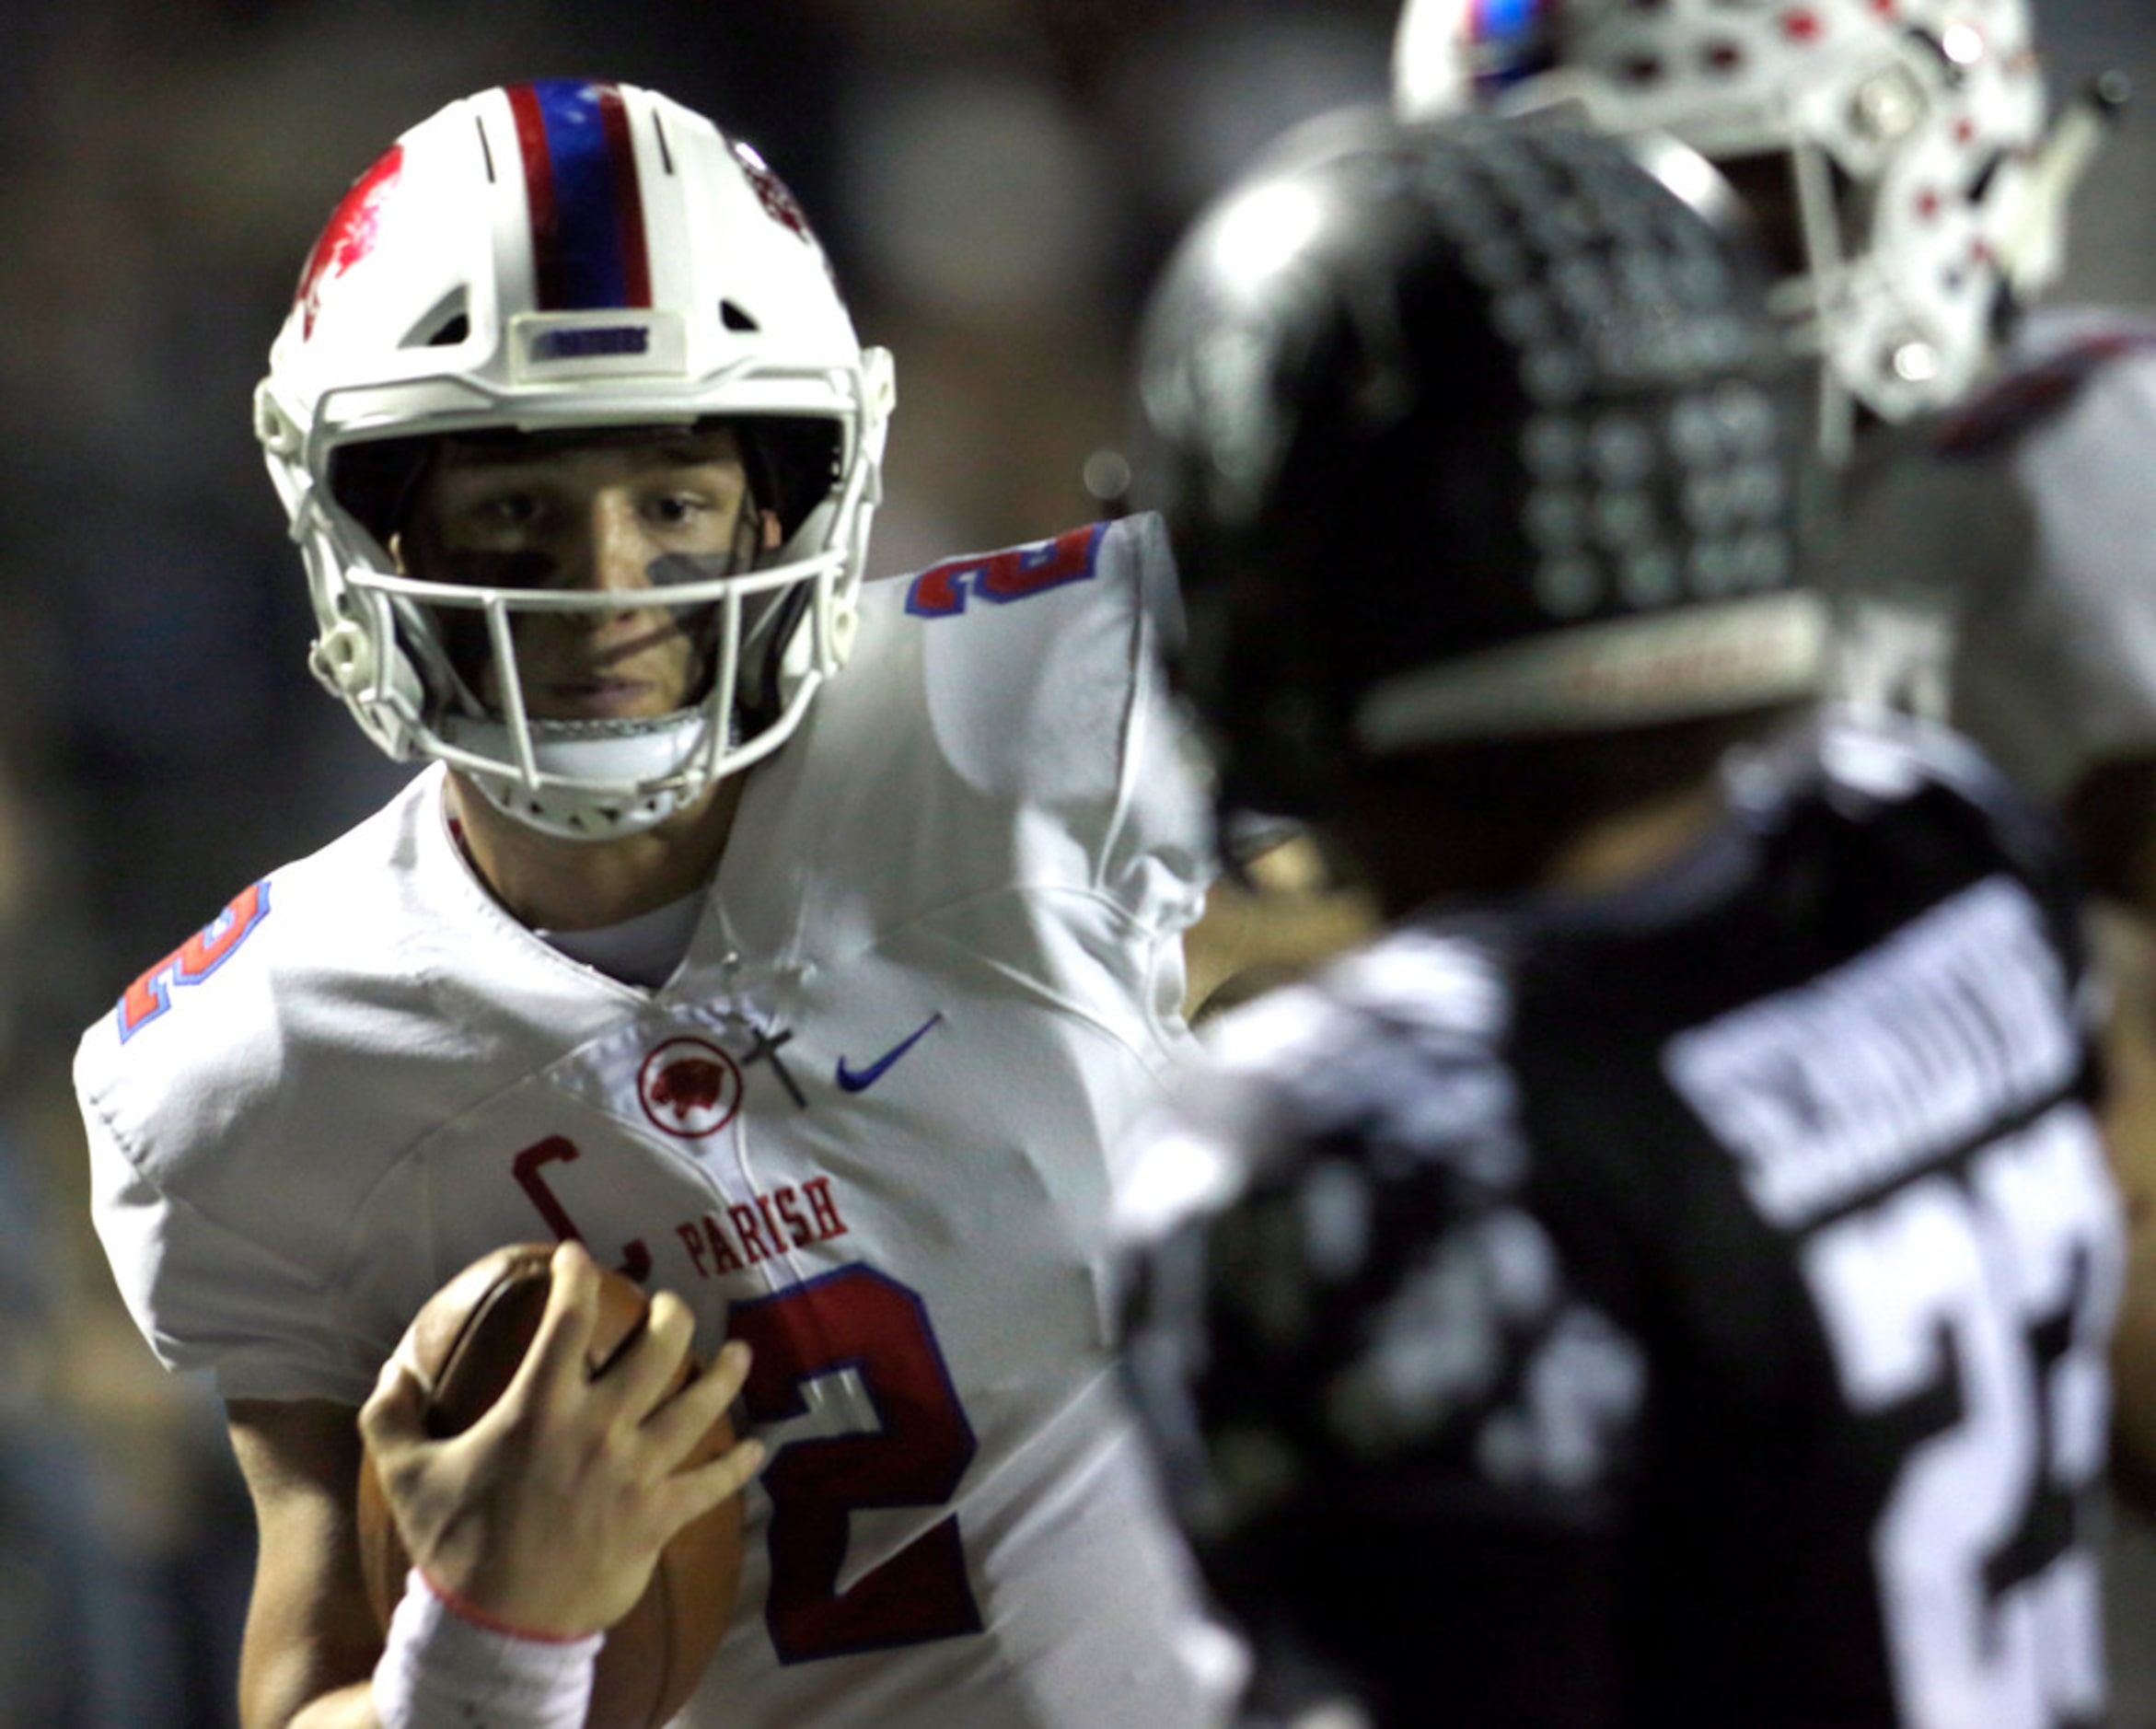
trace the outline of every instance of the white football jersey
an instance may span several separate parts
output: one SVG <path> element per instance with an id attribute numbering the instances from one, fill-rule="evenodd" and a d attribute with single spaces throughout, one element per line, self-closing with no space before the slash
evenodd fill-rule
<path id="1" fill-rule="evenodd" d="M 2034 311 L 2019 329 L 1999 378 L 1963 411 L 1880 440 L 1877 456 L 1858 477 L 1839 555 L 1860 627 L 1844 649 L 1857 665 L 1844 679 L 1853 692 L 1950 718 L 2024 785 L 2046 799 L 2060 796 L 2087 767 L 2106 756 L 2156 748 L 2156 609 L 2150 606 L 2149 548 L 2156 542 L 2156 489 L 2149 482 L 2156 441 L 2156 319 L 2093 308 Z M 1908 690 L 1911 667 L 1935 682 L 1931 695 Z"/>
<path id="2" fill-rule="evenodd" d="M 499 1243 L 579 1236 L 603 1261 L 691 1304 L 707 1355 L 729 1331 L 756 1347 L 745 1406 L 774 1453 L 749 1499 L 749 1553 L 736 1621 L 701 1691 L 715 1724 L 1182 1724 L 1213 1721 L 1234 1666 L 1190 1598 L 1181 1553 L 1162 1532 L 1114 1375 L 1107 1222 L 1118 1130 L 1182 1050 L 1180 933 L 1201 907 L 1209 830 L 1153 658 L 1177 601 L 1164 536 L 1148 516 L 866 587 L 855 659 L 814 704 L 800 734 L 753 776 L 688 956 L 664 989 L 642 991 L 570 959 L 505 914 L 471 874 L 447 829 L 439 770 L 331 846 L 245 890 L 217 922 L 145 975 L 81 1043 L 75 1078 L 92 1146 L 98 1223 L 136 1320 L 168 1365 L 209 1369 L 226 1398 L 363 1399 L 413 1312 L 460 1267 Z"/>
<path id="3" fill-rule="evenodd" d="M 1985 743 L 2006 767 L 2046 796 L 2064 791 L 2081 771 L 2106 756 L 2156 749 L 2156 608 L 2150 605 L 2150 557 L 2156 541 L 2156 320 L 2093 308 L 2033 313 L 2016 340 L 2010 371 L 1988 405 L 2000 424 L 1994 452 L 1978 453 L 1977 467 L 1993 467 L 2018 512 L 2011 528 L 1996 536 L 1988 594 L 1980 592 L 1960 638 L 1953 680 L 1955 723 Z"/>

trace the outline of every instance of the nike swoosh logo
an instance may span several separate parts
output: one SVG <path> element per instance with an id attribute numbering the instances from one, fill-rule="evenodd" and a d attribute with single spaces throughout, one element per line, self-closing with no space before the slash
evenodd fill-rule
<path id="1" fill-rule="evenodd" d="M 858 1093 L 870 1087 L 901 1058 L 924 1036 L 944 1019 L 939 1010 L 905 1039 L 866 1067 L 855 1069 L 841 1056 L 837 1064 L 837 1081 L 841 1089 L 849 1093 Z"/>

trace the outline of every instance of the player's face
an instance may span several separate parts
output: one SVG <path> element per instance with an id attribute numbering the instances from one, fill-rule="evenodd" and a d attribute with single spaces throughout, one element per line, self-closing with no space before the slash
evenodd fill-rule
<path id="1" fill-rule="evenodd" d="M 515 636 L 526 712 L 544 720 L 635 720 L 664 714 L 692 700 L 709 667 L 702 630 L 711 609 L 634 604 L 674 582 L 746 568 L 758 547 L 770 544 L 777 525 L 752 508 L 738 440 L 730 429 L 598 435 L 587 444 L 525 446 L 445 441 L 418 493 L 400 551 L 423 577 L 493 586 L 586 590 L 623 596 L 622 609 L 519 615 Z M 460 667 L 485 702 L 499 710 L 502 685 L 475 612 L 446 619 Z"/>

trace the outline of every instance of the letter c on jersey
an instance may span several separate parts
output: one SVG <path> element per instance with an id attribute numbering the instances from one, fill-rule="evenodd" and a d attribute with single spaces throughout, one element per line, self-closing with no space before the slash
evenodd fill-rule
<path id="1" fill-rule="evenodd" d="M 243 890 L 209 925 L 146 970 L 129 986 L 117 1009 L 119 1037 L 124 1042 L 170 1008 L 172 986 L 200 984 L 226 961 L 270 912 L 269 883 L 262 880 Z"/>
<path id="2" fill-rule="evenodd" d="M 581 1151 L 564 1136 L 552 1135 L 520 1151 L 511 1162 L 514 1177 L 560 1241 L 588 1242 L 540 1172 L 549 1163 L 574 1163 L 582 1157 Z M 625 1243 L 618 1270 L 640 1285 L 645 1282 L 652 1270 L 652 1257 L 642 1237 Z"/>

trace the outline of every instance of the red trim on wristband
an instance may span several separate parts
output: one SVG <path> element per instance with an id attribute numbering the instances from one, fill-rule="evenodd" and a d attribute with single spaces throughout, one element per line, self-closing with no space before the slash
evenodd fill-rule
<path id="1" fill-rule="evenodd" d="M 414 1572 L 431 1594 L 456 1617 L 483 1630 L 506 1637 L 546 1645 L 564 1646 L 581 1643 L 603 1629 L 579 1634 L 554 1634 L 536 1631 L 506 1622 L 476 1605 L 432 1577 L 424 1569 L 414 1567 Z"/>

